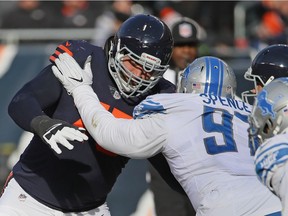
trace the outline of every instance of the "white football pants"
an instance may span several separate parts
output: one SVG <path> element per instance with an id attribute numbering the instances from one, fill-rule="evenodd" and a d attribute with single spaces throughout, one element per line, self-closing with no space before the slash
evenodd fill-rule
<path id="1" fill-rule="evenodd" d="M 105 203 L 97 208 L 88 211 L 82 212 L 76 212 L 64 213 L 58 210 L 53 209 L 44 205 L 36 200 L 24 191 L 16 181 L 13 177 L 9 182 L 2 195 L 0 199 L 0 216 L 81 216 L 111 216 L 109 209 L 106 203 Z"/>

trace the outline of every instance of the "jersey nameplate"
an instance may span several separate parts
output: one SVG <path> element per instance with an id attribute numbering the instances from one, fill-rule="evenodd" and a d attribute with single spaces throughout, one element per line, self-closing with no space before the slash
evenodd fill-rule
<path id="1" fill-rule="evenodd" d="M 246 111 L 247 113 L 251 113 L 250 109 L 249 108 L 245 102 L 237 100 L 235 100 L 231 98 L 221 97 L 213 95 L 204 94 L 200 94 L 201 97 L 206 98 L 202 101 L 206 104 L 209 105 L 213 105 L 220 104 L 224 106 L 231 107 L 231 108 L 243 111 Z"/>

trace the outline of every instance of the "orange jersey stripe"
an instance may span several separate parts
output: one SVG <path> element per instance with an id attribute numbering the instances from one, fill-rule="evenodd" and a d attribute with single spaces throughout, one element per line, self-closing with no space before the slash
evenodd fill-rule
<path id="1" fill-rule="evenodd" d="M 56 56 L 55 58 L 52 54 L 49 59 L 53 62 L 56 60 Z"/>
<path id="2" fill-rule="evenodd" d="M 117 118 L 132 119 L 132 116 L 129 115 L 116 108 L 115 107 L 112 111 L 112 114 Z M 105 149 L 96 143 L 96 149 L 101 152 L 109 156 L 114 157 L 118 155 Z M 73 123 L 74 126 L 81 127 L 85 128 L 84 127 L 83 121 L 80 119 Z M 111 109 L 110 108 L 110 105 L 106 104 L 107 103 L 100 102 L 103 107 L 107 110 Z"/>
<path id="3" fill-rule="evenodd" d="M 100 102 L 103 107 L 107 110 L 109 110 L 110 106 L 111 105 L 105 104 L 107 103 Z"/>
<path id="4" fill-rule="evenodd" d="M 129 115 L 125 113 L 118 109 L 114 108 L 112 112 L 113 115 L 117 118 L 131 119 L 133 118 Z"/>
<path id="5" fill-rule="evenodd" d="M 77 121 L 72 124 L 77 127 L 81 127 L 84 128 L 84 125 L 82 119 L 81 119 L 77 120 Z"/>
<path id="6" fill-rule="evenodd" d="M 59 45 L 58 47 L 67 53 L 71 56 L 73 56 L 73 54 L 68 48 L 63 45 Z"/>

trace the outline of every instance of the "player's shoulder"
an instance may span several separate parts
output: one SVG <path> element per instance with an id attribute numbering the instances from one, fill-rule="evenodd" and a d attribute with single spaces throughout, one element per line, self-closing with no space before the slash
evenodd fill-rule
<path id="1" fill-rule="evenodd" d="M 265 140 L 258 148 L 256 152 L 255 159 L 258 162 L 264 160 L 267 156 L 268 155 L 276 155 L 273 160 L 275 160 L 278 158 L 282 158 L 282 153 L 286 153 L 288 150 L 288 134 L 279 134 L 277 135 Z"/>
<path id="2" fill-rule="evenodd" d="M 160 93 L 175 93 L 176 91 L 176 86 L 174 84 L 167 80 L 163 78 L 160 78 L 159 82 L 157 83 L 153 89 L 153 93 L 155 94 Z"/>
<path id="3" fill-rule="evenodd" d="M 157 94 L 148 96 L 145 100 L 142 101 L 139 105 L 135 107 L 134 112 L 133 114 L 135 119 L 136 118 L 143 117 L 144 115 L 161 114 L 175 113 L 196 108 L 197 104 L 201 105 L 201 103 L 196 101 L 199 100 L 199 95 L 195 94 L 172 93 L 166 93 L 168 94 L 162 93 L 164 94 Z"/>
<path id="4" fill-rule="evenodd" d="M 279 134 L 268 139 L 261 145 L 266 148 L 267 146 L 269 149 L 269 146 L 276 145 L 284 144 L 288 146 L 288 134 L 287 133 L 283 134 Z"/>
<path id="5" fill-rule="evenodd" d="M 65 52 L 72 56 L 80 65 L 82 68 L 88 56 L 91 55 L 92 57 L 98 52 L 102 51 L 104 50 L 100 47 L 94 45 L 85 40 L 68 40 L 63 42 L 56 47 L 55 51 L 50 57 L 50 61 L 53 63 L 58 56 L 60 54 Z"/>
<path id="6" fill-rule="evenodd" d="M 202 99 L 200 95 L 191 93 L 192 94 L 178 93 L 164 93 L 162 94 L 157 94 L 148 96 L 142 103 L 155 103 L 160 104 L 168 109 L 168 108 L 180 106 L 185 106 L 185 104 L 195 105 L 196 104 L 202 104 Z"/>

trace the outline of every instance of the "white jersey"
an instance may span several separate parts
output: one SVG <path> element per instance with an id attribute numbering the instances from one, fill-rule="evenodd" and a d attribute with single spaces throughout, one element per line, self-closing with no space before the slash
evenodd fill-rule
<path id="1" fill-rule="evenodd" d="M 288 215 L 288 183 L 287 185 L 288 179 L 288 134 L 286 133 L 284 134 L 280 134 L 266 140 L 257 150 L 255 156 L 255 165 L 257 174 L 262 183 L 280 198 L 282 202 L 282 215 Z"/>
<path id="2" fill-rule="evenodd" d="M 95 103 L 98 97 L 85 87 L 79 87 L 73 93 L 74 99 L 87 129 L 96 141 L 107 150 L 132 158 L 146 158 L 160 152 L 164 154 L 174 175 L 188 195 L 198 215 L 266 215 L 281 209 L 280 200 L 258 181 L 254 170 L 253 153 L 249 147 L 247 115 L 250 114 L 250 106 L 243 102 L 211 95 L 181 94 L 161 94 L 150 96 L 136 107 L 134 111 L 134 120 L 116 119 L 100 105 Z"/>
<path id="3" fill-rule="evenodd" d="M 255 165 L 257 174 L 262 183 L 266 185 L 271 191 L 274 191 L 271 184 L 271 181 L 276 170 L 280 167 L 284 166 L 284 165 L 288 160 L 288 134 L 280 134 L 266 140 L 257 150 L 255 156 Z"/>

